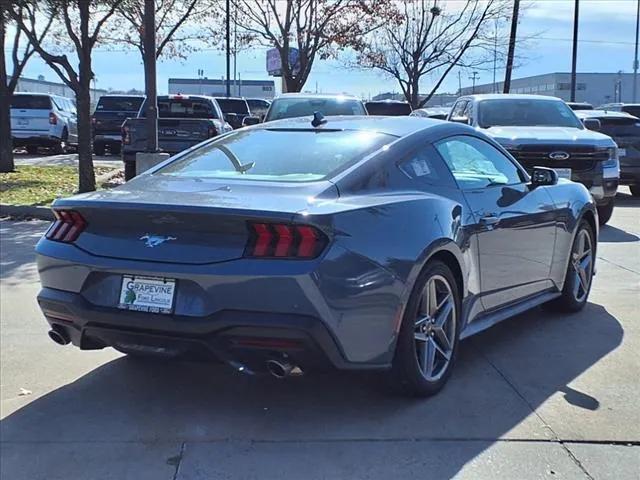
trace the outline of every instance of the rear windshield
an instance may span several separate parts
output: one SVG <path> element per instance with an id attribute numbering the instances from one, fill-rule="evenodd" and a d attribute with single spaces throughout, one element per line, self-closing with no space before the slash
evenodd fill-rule
<path id="1" fill-rule="evenodd" d="M 261 129 L 257 130 L 239 130 L 218 140 L 203 146 L 161 169 L 156 173 L 181 177 L 259 180 L 265 181 L 296 182 L 315 181 L 329 178 L 395 139 L 387 134 L 361 131 L 297 130 Z"/>
<path id="2" fill-rule="evenodd" d="M 634 116 L 640 118 L 640 105 L 624 105 L 621 110 Z"/>
<path id="3" fill-rule="evenodd" d="M 158 116 L 161 118 L 218 118 L 215 110 L 212 106 L 210 102 L 203 99 L 191 98 L 167 98 L 158 97 Z"/>
<path id="4" fill-rule="evenodd" d="M 100 98 L 96 107 L 96 111 L 115 111 L 138 112 L 145 98 L 133 97 L 103 97 Z"/>
<path id="5" fill-rule="evenodd" d="M 398 116 L 409 115 L 412 111 L 410 105 L 405 103 L 385 102 L 370 102 L 365 104 L 369 115 L 375 115 Z"/>
<path id="6" fill-rule="evenodd" d="M 257 99 L 249 99 L 247 100 L 246 100 L 251 110 L 264 110 L 268 109 L 269 105 L 270 105 L 268 101 Z"/>
<path id="7" fill-rule="evenodd" d="M 51 109 L 51 101 L 50 97 L 42 95 L 13 95 L 11 101 L 11 108 L 18 109 L 28 109 L 47 110 Z"/>
<path id="8" fill-rule="evenodd" d="M 496 99 L 492 100 L 484 100 L 479 103 L 478 119 L 480 127 L 487 128 L 494 126 L 552 126 L 582 128 L 581 123 L 570 108 L 564 102 L 551 100 L 525 99 Z"/>
<path id="9" fill-rule="evenodd" d="M 248 114 L 249 110 L 247 104 L 244 100 L 236 99 L 216 98 L 216 102 L 217 101 L 223 113 L 231 113 Z"/>
<path id="10" fill-rule="evenodd" d="M 265 120 L 266 121 L 314 115 L 317 110 L 326 116 L 333 115 L 365 115 L 367 114 L 362 103 L 358 100 L 352 99 L 326 98 L 283 98 L 274 100 Z"/>

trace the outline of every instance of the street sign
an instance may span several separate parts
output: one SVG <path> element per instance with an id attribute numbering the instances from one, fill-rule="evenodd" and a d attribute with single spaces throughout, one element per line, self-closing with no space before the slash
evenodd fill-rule
<path id="1" fill-rule="evenodd" d="M 267 51 L 266 60 L 266 65 L 267 73 L 272 76 L 282 76 L 282 65 L 280 53 L 276 47 Z M 289 65 L 292 66 L 292 71 L 293 75 L 297 75 L 300 71 L 299 58 L 299 52 L 297 48 L 289 48 Z"/>

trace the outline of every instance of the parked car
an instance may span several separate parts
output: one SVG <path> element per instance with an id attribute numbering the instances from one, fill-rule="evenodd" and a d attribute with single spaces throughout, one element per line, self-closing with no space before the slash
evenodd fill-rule
<path id="1" fill-rule="evenodd" d="M 246 99 L 251 115 L 259 117 L 260 121 L 263 120 L 269 108 L 271 103 L 267 100 L 258 98 L 249 98 Z"/>
<path id="2" fill-rule="evenodd" d="M 577 116 L 582 120 L 591 119 L 597 119 L 600 123 L 600 131 L 609 136 L 614 140 L 618 147 L 618 155 L 620 166 L 620 184 L 629 186 L 633 196 L 640 196 L 640 119 L 626 113 L 622 112 L 595 110 L 590 111 L 582 111 L 576 112 Z"/>
<path id="3" fill-rule="evenodd" d="M 41 289 L 37 300 L 51 328 L 49 335 L 58 344 L 72 344 L 86 350 L 111 346 L 126 354 L 211 358 L 225 362 L 244 373 L 268 372 L 280 378 L 325 367 L 388 370 L 392 379 L 412 394 L 429 395 L 438 391 L 450 376 L 460 346 L 458 340 L 481 331 L 506 318 L 543 303 L 570 313 L 585 307 L 595 267 L 598 226 L 594 200 L 583 185 L 559 179 L 552 169 L 534 167 L 532 177 L 496 142 L 476 129 L 449 122 L 415 118 L 325 117 L 321 124 L 302 118 L 271 122 L 240 130 L 206 142 L 116 188 L 55 200 L 53 207 L 57 219 L 36 246 Z"/>
<path id="4" fill-rule="evenodd" d="M 588 110 L 592 110 L 594 109 L 593 105 L 590 104 L 586 102 L 566 102 L 566 103 L 572 110 L 577 111 Z"/>
<path id="5" fill-rule="evenodd" d="M 599 127 L 597 120 L 588 120 L 582 123 L 575 114 L 561 99 L 539 95 L 487 94 L 462 97 L 453 105 L 448 120 L 468 124 L 489 135 L 504 146 L 529 172 L 536 166 L 553 167 L 560 176 L 582 183 L 589 189 L 597 203 L 600 223 L 606 224 L 612 215 L 619 178 L 619 167 L 616 144 L 609 136 L 589 129 Z"/>
<path id="6" fill-rule="evenodd" d="M 11 98 L 10 114 L 11 122 L 11 134 L 14 147 L 25 147 L 28 153 L 33 154 L 37 153 L 40 147 L 48 148 L 53 152 L 58 154 L 65 153 L 70 146 L 77 146 L 78 139 L 77 124 L 77 115 L 75 105 L 71 99 L 51 94 L 15 93 Z"/>
<path id="7" fill-rule="evenodd" d="M 232 130 L 231 126 L 224 120 L 222 111 L 214 98 L 205 96 L 179 95 L 157 96 L 158 112 L 158 143 L 160 151 L 174 154 L 190 148 L 203 141 Z M 136 169 L 135 162 L 137 153 L 146 151 L 147 145 L 146 125 L 145 112 L 147 107 L 143 104 L 137 117 L 126 119 L 122 126 L 122 156 L 125 167 L 125 177 L 128 181 L 136 175 Z"/>
<path id="8" fill-rule="evenodd" d="M 93 150 L 96 155 L 104 155 L 107 148 L 112 155 L 119 155 L 121 151 L 122 133 L 122 125 L 127 118 L 138 116 L 145 97 L 136 95 L 103 95 L 98 101 L 92 119 Z"/>
<path id="9" fill-rule="evenodd" d="M 613 111 L 624 112 L 636 117 L 640 119 L 640 104 L 611 103 L 605 104 L 598 107 L 598 110 Z"/>
<path id="10" fill-rule="evenodd" d="M 250 112 L 249 107 L 246 100 L 242 98 L 226 97 L 214 97 L 220 108 L 224 116 L 224 120 L 231 125 L 235 129 L 243 127 L 243 120 L 247 117 L 251 115 Z"/>
<path id="11" fill-rule="evenodd" d="M 383 101 L 369 101 L 365 103 L 365 107 L 369 115 L 396 116 L 403 116 L 410 115 L 412 111 L 411 105 L 409 103 L 405 102 L 390 100 L 385 100 Z"/>
<path id="12" fill-rule="evenodd" d="M 274 99 L 265 117 L 265 122 L 268 121 L 313 115 L 316 111 L 325 116 L 332 115 L 368 115 L 362 100 L 355 97 L 340 95 L 303 94 L 299 93 L 286 93 Z"/>
<path id="13" fill-rule="evenodd" d="M 450 107 L 430 107 L 428 108 L 424 108 L 413 110 L 410 116 L 416 116 L 420 117 L 438 119 L 442 120 L 446 120 L 450 111 Z"/>

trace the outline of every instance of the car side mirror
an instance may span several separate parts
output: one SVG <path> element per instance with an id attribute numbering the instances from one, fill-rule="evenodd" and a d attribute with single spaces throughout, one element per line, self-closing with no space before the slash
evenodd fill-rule
<path id="1" fill-rule="evenodd" d="M 242 122 L 242 126 L 248 126 L 255 125 L 260 123 L 260 117 L 256 116 L 248 116 L 244 118 Z"/>
<path id="2" fill-rule="evenodd" d="M 544 186 L 555 185 L 558 183 L 558 175 L 556 171 L 551 168 L 544 167 L 540 167 L 536 166 L 533 170 L 531 177 L 531 182 L 534 187 L 540 186 Z"/>
<path id="3" fill-rule="evenodd" d="M 468 125 L 470 124 L 470 120 L 469 117 L 464 116 L 461 116 L 457 117 L 451 117 L 450 121 L 458 123 L 460 123 Z"/>
<path id="4" fill-rule="evenodd" d="M 599 119 L 595 118 L 585 118 L 584 120 L 583 118 L 583 123 L 586 129 L 597 132 L 601 130 L 601 123 Z"/>

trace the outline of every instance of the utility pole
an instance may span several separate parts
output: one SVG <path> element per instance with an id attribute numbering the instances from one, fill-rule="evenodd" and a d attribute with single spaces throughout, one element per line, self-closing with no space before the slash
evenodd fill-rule
<path id="1" fill-rule="evenodd" d="M 499 19 L 496 18 L 494 21 L 495 30 L 494 41 L 494 45 L 493 68 L 493 84 L 492 93 L 497 93 L 496 75 L 497 65 L 497 52 L 498 30 L 498 25 Z"/>
<path id="2" fill-rule="evenodd" d="M 512 15 L 509 45 L 504 82 L 503 93 L 509 93 L 512 73 L 515 49 L 519 9 L 520 0 L 514 0 L 513 11 Z"/>
<path id="3" fill-rule="evenodd" d="M 578 37 L 579 11 L 579 0 L 574 0 L 575 4 L 574 15 L 573 38 L 572 64 L 571 77 L 571 84 L 570 101 L 575 103 L 576 93 L 576 77 L 577 59 Z"/>
<path id="4" fill-rule="evenodd" d="M 230 0 L 226 0 L 226 97 L 231 97 L 230 86 L 230 49 Z"/>
<path id="5" fill-rule="evenodd" d="M 461 89 L 462 91 L 461 75 L 461 71 L 459 68 L 458 73 L 458 79 L 459 87 L 458 94 L 460 95 L 462 94 Z"/>
<path id="6" fill-rule="evenodd" d="M 475 94 L 475 90 L 476 80 L 479 79 L 479 75 L 477 71 L 473 71 L 472 74 L 473 75 L 468 78 L 471 80 L 472 80 L 472 93 Z"/>
<path id="7" fill-rule="evenodd" d="M 640 30 L 640 0 L 637 0 L 636 30 L 635 37 L 635 52 L 633 70 L 633 79 L 632 102 L 635 103 L 637 102 L 637 95 L 638 79 L 637 79 L 639 63 L 638 56 L 639 30 Z"/>
<path id="8" fill-rule="evenodd" d="M 158 151 L 157 112 L 157 94 L 156 71 L 156 47 L 155 24 L 155 0 L 145 0 L 144 7 L 144 51 L 145 59 L 144 63 L 145 73 L 146 111 L 147 147 L 147 152 L 154 153 Z"/>

